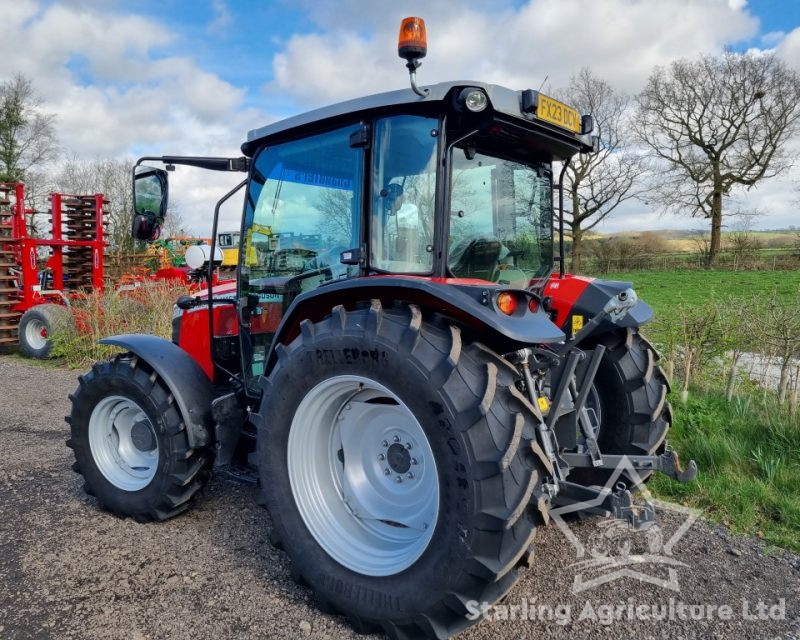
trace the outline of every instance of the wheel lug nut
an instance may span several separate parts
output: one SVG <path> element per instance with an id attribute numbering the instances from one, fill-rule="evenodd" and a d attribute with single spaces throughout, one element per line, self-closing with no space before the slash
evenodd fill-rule
<path id="1" fill-rule="evenodd" d="M 350 404 L 348 404 L 344 406 L 345 410 L 351 410 L 351 408 L 352 408 Z"/>
<path id="2" fill-rule="evenodd" d="M 385 469 L 384 470 L 384 475 L 388 476 L 392 472 L 387 468 Z"/>
<path id="3" fill-rule="evenodd" d="M 408 479 L 412 479 L 414 476 L 412 472 L 408 472 L 406 476 Z"/>
<path id="4" fill-rule="evenodd" d="M 378 455 L 378 460 L 381 461 L 385 460 L 385 455 L 382 453 Z"/>
<path id="5" fill-rule="evenodd" d="M 416 458 L 412 458 L 411 460 L 411 464 L 414 465 L 418 465 L 418 460 Z"/>
<path id="6" fill-rule="evenodd" d="M 386 448 L 390 445 L 389 444 L 387 440 L 383 440 L 382 445 L 385 449 Z"/>
<path id="7" fill-rule="evenodd" d="M 398 475 L 396 478 L 396 482 L 398 483 L 402 483 L 403 481 L 402 477 Z"/>
<path id="8" fill-rule="evenodd" d="M 398 443 L 400 441 L 400 437 L 396 435 L 393 438 L 393 442 Z"/>
<path id="9" fill-rule="evenodd" d="M 412 449 L 412 445 L 411 443 L 407 443 L 406 442 L 405 447 L 407 450 L 411 450 Z"/>

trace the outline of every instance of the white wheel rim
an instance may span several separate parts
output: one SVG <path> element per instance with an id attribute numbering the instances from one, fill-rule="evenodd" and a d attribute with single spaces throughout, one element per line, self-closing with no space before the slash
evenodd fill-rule
<path id="1" fill-rule="evenodd" d="M 137 491 L 147 486 L 152 480 L 157 470 L 159 457 L 158 441 L 152 423 L 140 406 L 131 399 L 120 396 L 110 396 L 101 400 L 92 411 L 89 422 L 89 442 L 92 455 L 97 467 L 108 481 L 118 488 L 127 491 Z"/>
<path id="2" fill-rule="evenodd" d="M 47 327 L 40 319 L 33 318 L 28 321 L 25 330 L 25 340 L 30 347 L 35 350 L 40 350 L 46 347 L 48 338 Z"/>
<path id="3" fill-rule="evenodd" d="M 429 544 L 438 518 L 439 500 L 439 483 L 436 463 L 426 434 L 408 407 L 391 391 L 379 383 L 359 376 L 344 375 L 330 378 L 316 385 L 300 403 L 291 424 L 287 450 L 288 473 L 293 497 L 305 524 L 314 538 L 330 556 L 345 567 L 363 575 L 384 576 L 399 573 L 417 561 Z"/>

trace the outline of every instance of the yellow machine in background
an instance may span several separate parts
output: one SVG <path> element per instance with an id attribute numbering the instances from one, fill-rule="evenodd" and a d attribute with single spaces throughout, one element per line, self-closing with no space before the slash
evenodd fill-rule
<path id="1" fill-rule="evenodd" d="M 240 233 L 237 231 L 224 231 L 217 234 L 217 245 L 223 253 L 223 260 L 222 267 L 236 268 L 238 264 L 239 252 L 239 243 Z"/>
<path id="2" fill-rule="evenodd" d="M 217 234 L 217 245 L 223 253 L 223 259 L 222 268 L 237 269 L 239 261 L 239 249 L 240 231 L 224 231 Z M 258 258 L 256 252 L 256 247 L 253 241 L 253 234 L 259 234 L 271 239 L 273 235 L 272 227 L 258 224 L 253 224 L 248 230 L 245 244 L 246 258 L 246 264 L 251 266 L 257 264 Z"/>

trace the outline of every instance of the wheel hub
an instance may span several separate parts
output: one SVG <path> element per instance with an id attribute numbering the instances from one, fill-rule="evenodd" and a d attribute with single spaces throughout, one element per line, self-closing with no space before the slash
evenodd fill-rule
<path id="1" fill-rule="evenodd" d="M 289 477 L 296 505 L 309 531 L 330 556 L 349 569 L 365 575 L 381 576 L 392 575 L 406 569 L 418 559 L 429 543 L 438 517 L 439 485 L 435 460 L 425 432 L 409 408 L 391 391 L 375 381 L 358 376 L 335 376 L 320 383 L 310 390 L 297 409 L 290 429 L 287 452 Z"/>
<path id="2" fill-rule="evenodd" d="M 411 466 L 411 456 L 406 447 L 399 443 L 394 443 L 388 448 L 387 457 L 389 466 L 393 472 L 400 474 L 404 474 L 408 472 Z"/>
<path id="3" fill-rule="evenodd" d="M 131 440 L 133 444 L 139 451 L 146 452 L 152 451 L 156 445 L 156 441 L 151 429 L 149 422 L 145 421 L 139 421 L 134 423 L 131 429 Z"/>
<path id="4" fill-rule="evenodd" d="M 137 491 L 144 488 L 151 482 L 157 471 L 159 458 L 159 447 L 154 427 L 147 415 L 137 402 L 125 396 L 108 396 L 99 401 L 92 411 L 89 421 L 89 443 L 93 459 L 98 468 L 108 481 L 118 488 L 127 491 Z"/>

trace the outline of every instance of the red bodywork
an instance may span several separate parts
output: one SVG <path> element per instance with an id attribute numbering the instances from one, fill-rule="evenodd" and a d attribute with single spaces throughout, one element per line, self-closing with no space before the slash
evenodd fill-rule
<path id="1" fill-rule="evenodd" d="M 178 341 L 178 345 L 188 353 L 197 361 L 212 381 L 215 370 L 211 358 L 209 334 L 208 306 L 202 305 L 193 309 L 182 311 Z M 250 327 L 251 333 L 276 333 L 284 310 L 281 302 L 266 302 L 260 304 L 261 314 L 251 316 Z M 219 338 L 238 336 L 238 320 L 235 308 L 229 304 L 214 304 L 214 337 Z M 219 297 L 232 298 L 236 292 L 236 283 L 232 281 L 224 281 L 212 287 L 215 299 Z M 200 298 L 207 298 L 209 292 L 205 290 L 198 293 Z"/>
<path id="2" fill-rule="evenodd" d="M 214 373 L 209 336 L 208 305 L 202 305 L 193 309 L 182 311 L 178 336 L 178 345 L 188 353 L 197 361 L 212 381 Z M 562 278 L 551 276 L 544 289 L 544 295 L 551 298 L 555 324 L 563 328 L 575 303 L 594 279 L 581 276 L 566 275 Z M 261 302 L 261 314 L 252 316 L 250 329 L 252 333 L 275 333 L 279 326 L 283 311 L 282 302 Z M 238 321 L 235 308 L 229 304 L 214 304 L 214 335 L 218 338 L 238 336 Z M 496 284 L 484 280 L 468 278 L 425 278 L 419 275 L 419 279 L 427 279 L 438 283 L 457 285 L 477 285 L 496 286 Z M 225 281 L 214 285 L 213 290 L 215 299 L 219 297 L 231 298 L 236 296 L 236 281 Z M 204 290 L 197 294 L 202 298 L 207 298 L 208 291 Z M 405 279 L 418 276 L 401 276 Z M 289 338 L 294 337 L 290 331 Z"/>
<path id="3" fill-rule="evenodd" d="M 594 279 L 594 278 L 566 274 L 562 279 L 557 276 L 551 276 L 544 289 L 544 295 L 549 296 L 552 300 L 552 309 L 556 314 L 552 321 L 558 326 L 563 329 L 571 310 L 576 302 Z"/>

